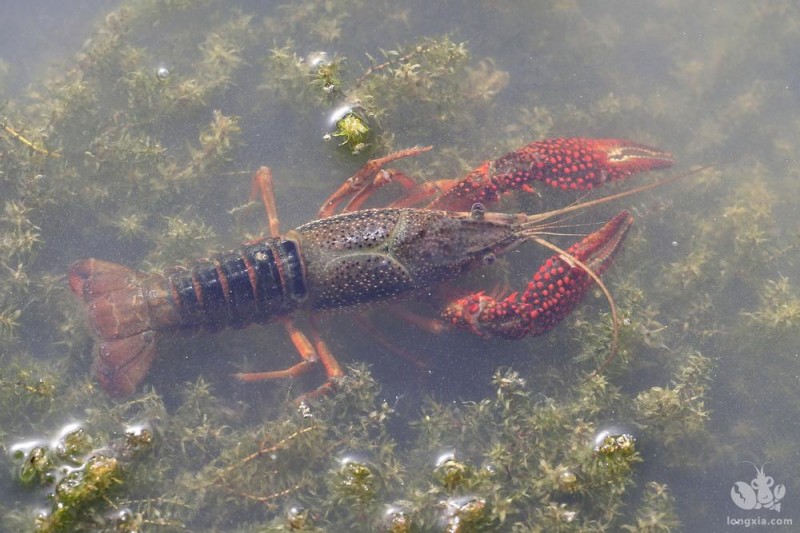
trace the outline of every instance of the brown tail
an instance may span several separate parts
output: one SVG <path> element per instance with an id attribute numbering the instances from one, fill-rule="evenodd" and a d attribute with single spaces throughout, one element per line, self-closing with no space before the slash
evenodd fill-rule
<path id="1" fill-rule="evenodd" d="M 72 291 L 84 301 L 89 323 L 98 339 L 95 349 L 94 371 L 103 389 L 112 396 L 119 397 L 131 394 L 145 376 L 154 358 L 159 334 L 152 329 L 146 292 L 147 278 L 145 274 L 118 264 L 94 259 L 84 259 L 74 264 L 69 271 L 69 284 Z"/>

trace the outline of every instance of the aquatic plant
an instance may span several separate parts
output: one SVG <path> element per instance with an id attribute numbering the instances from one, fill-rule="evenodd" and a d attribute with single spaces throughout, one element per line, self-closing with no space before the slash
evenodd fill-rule
<path id="1" fill-rule="evenodd" d="M 794 86 L 782 79 L 798 36 L 798 7 L 788 1 L 726 8 L 667 0 L 642 13 L 625 9 L 611 16 L 569 1 L 540 6 L 479 6 L 452 14 L 448 35 L 422 35 L 413 29 L 428 12 L 424 6 L 354 0 L 292 2 L 254 15 L 213 0 L 132 0 L 104 15 L 77 54 L 17 95 L 8 93 L 14 66 L 0 61 L 0 198 L 0 442 L 6 452 L 25 441 L 37 444 L 1 458 L 13 495 L 0 500 L 0 527 L 10 530 L 194 530 L 513 531 L 669 531 L 704 523 L 703 493 L 682 498 L 680 510 L 661 475 L 692 480 L 681 491 L 694 490 L 699 472 L 730 474 L 730 464 L 755 455 L 780 465 L 782 482 L 800 477 L 790 419 L 800 408 L 795 369 L 798 328 L 796 201 Z M 271 329 L 174 341 L 152 386 L 125 402 L 107 400 L 90 376 L 91 340 L 62 279 L 70 261 L 89 253 L 156 270 L 264 232 L 261 208 L 239 208 L 248 196 L 248 174 L 261 164 L 274 164 L 284 229 L 313 217 L 314 206 L 370 153 L 435 142 L 435 155 L 402 162 L 404 172 L 419 179 L 456 177 L 480 161 L 536 138 L 612 132 L 670 147 L 684 164 L 713 164 L 715 168 L 630 202 L 638 223 L 609 281 L 622 318 L 618 357 L 608 365 L 611 324 L 599 297 L 548 339 L 511 343 L 464 341 L 465 356 L 439 354 L 433 376 L 448 387 L 396 392 L 376 342 L 359 345 L 334 320 L 322 326 L 344 359 L 355 353 L 375 366 L 350 366 L 336 393 L 298 405 L 290 402 L 306 383 L 229 390 L 224 379 L 233 365 L 269 367 L 292 349 Z M 505 203 L 507 210 L 542 210 L 557 200 L 550 190 Z M 504 261 L 500 278 L 513 284 L 530 270 L 529 256 Z M 445 364 L 470 365 L 483 377 L 462 387 Z M 423 351 L 440 340 L 419 340 L 392 324 L 405 349 Z M 58 438 L 54 429 L 77 418 L 81 428 Z M 498 37 L 475 41 L 476 30 Z"/>

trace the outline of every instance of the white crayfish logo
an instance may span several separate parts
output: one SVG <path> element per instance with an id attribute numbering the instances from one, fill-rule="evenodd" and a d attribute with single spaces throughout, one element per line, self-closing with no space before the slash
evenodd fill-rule
<path id="1" fill-rule="evenodd" d="M 765 463 L 760 469 L 753 463 L 745 461 L 753 466 L 756 470 L 756 476 L 749 484 L 742 481 L 738 481 L 731 487 L 731 497 L 734 503 L 743 510 L 755 510 L 764 508 L 779 512 L 781 508 L 780 500 L 785 496 L 785 486 L 781 484 L 775 485 L 773 490 L 774 480 L 771 476 L 765 476 L 764 469 Z"/>

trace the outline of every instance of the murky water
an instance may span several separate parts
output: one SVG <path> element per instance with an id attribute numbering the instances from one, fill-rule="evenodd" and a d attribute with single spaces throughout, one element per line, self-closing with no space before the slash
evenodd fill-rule
<path id="1" fill-rule="evenodd" d="M 0 492 L 2 530 L 226 531 L 341 530 L 370 531 L 739 531 L 789 531 L 800 519 L 800 460 L 796 451 L 800 364 L 797 206 L 799 9 L 791 2 L 728 3 L 671 1 L 588 4 L 568 1 L 535 6 L 524 2 L 370 3 L 353 0 L 282 3 L 145 1 L 111 7 L 76 3 L 65 13 L 9 5 L 0 27 L 0 328 L 0 443 L 4 451 Z M 282 369 L 299 362 L 294 348 L 280 324 L 162 338 L 151 370 L 132 396 L 110 399 L 92 375 L 92 341 L 81 305 L 68 289 L 66 273 L 74 261 L 90 256 L 151 272 L 235 247 L 268 232 L 262 205 L 249 201 L 254 169 L 271 166 L 282 231 L 314 219 L 324 200 L 367 160 L 407 147 L 433 145 L 431 151 L 390 164 L 418 182 L 455 177 L 532 141 L 560 137 L 623 138 L 669 150 L 676 166 L 583 193 L 546 187 L 507 196 L 490 210 L 534 213 L 599 197 L 707 166 L 668 185 L 560 218 L 547 239 L 565 248 L 625 208 L 636 222 L 605 281 L 620 313 L 619 355 L 608 365 L 612 324 L 608 304 L 598 289 L 552 333 L 520 340 L 482 339 L 460 330 L 433 334 L 383 308 L 298 319 L 300 329 L 310 333 L 313 321 L 347 375 L 334 392 L 298 405 L 292 400 L 324 383 L 321 368 L 292 380 L 240 383 L 232 374 Z M 523 290 L 538 264 L 553 253 L 530 242 L 453 285 L 402 303 L 402 309 L 435 319 L 447 299 L 482 289 L 497 295 Z M 402 193 L 395 183 L 371 198 L 369 206 L 386 205 Z"/>

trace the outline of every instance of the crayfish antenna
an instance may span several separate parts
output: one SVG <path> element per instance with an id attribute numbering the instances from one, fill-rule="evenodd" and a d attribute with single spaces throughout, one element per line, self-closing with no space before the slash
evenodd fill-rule
<path id="1" fill-rule="evenodd" d="M 701 172 L 713 167 L 713 165 L 705 165 L 680 174 L 675 175 L 644 185 L 592 200 L 581 203 L 575 203 L 565 207 L 545 212 L 532 215 L 528 215 L 526 220 L 523 224 L 532 228 L 535 225 L 552 218 L 604 204 L 623 198 L 645 192 L 649 190 L 664 186 L 670 183 Z"/>

